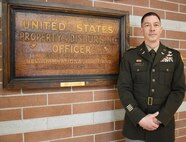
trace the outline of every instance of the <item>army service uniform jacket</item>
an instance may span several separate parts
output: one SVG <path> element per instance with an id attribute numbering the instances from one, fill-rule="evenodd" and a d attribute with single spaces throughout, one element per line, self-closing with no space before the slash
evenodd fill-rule
<path id="1" fill-rule="evenodd" d="M 175 124 L 174 115 L 177 110 L 183 101 L 185 89 L 184 66 L 180 53 L 176 50 L 166 47 L 160 43 L 160 45 L 155 58 L 153 62 L 152 59 L 146 47 L 144 41 L 141 45 L 133 49 L 126 51 L 121 62 L 120 69 L 117 86 L 121 102 L 126 110 L 124 122 L 124 127 L 123 132 L 125 137 L 136 140 L 145 140 L 145 142 L 174 142 L 175 138 Z M 159 111 L 157 118 L 161 123 L 160 127 L 154 131 L 149 131 L 145 130 L 139 126 L 138 122 L 144 117 L 148 114 L 151 114 L 156 112 Z"/>

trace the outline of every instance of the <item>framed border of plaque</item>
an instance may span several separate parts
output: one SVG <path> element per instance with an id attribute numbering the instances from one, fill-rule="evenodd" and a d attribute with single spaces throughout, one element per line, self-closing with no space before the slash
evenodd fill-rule
<path id="1" fill-rule="evenodd" d="M 25 1 L 26 0 L 3 0 L 2 4 L 3 12 L 2 20 L 3 50 L 3 87 L 8 89 L 27 88 L 54 88 L 61 87 L 84 86 L 114 85 L 116 82 L 119 69 L 119 62 L 122 55 L 129 45 L 129 11 L 120 11 L 108 9 L 65 5 L 57 3 Z"/>

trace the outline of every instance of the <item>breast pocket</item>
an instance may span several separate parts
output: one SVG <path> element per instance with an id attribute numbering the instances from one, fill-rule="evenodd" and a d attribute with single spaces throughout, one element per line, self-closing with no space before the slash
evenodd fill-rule
<path id="1" fill-rule="evenodd" d="M 172 81 L 173 71 L 173 67 L 171 65 L 171 64 L 166 66 L 164 65 L 165 66 L 160 66 L 159 71 L 159 83 L 163 85 L 170 85 Z"/>
<path id="2" fill-rule="evenodd" d="M 139 84 L 143 84 L 147 82 L 147 68 L 144 64 L 144 66 L 133 66 L 132 69 L 132 74 L 134 83 Z"/>

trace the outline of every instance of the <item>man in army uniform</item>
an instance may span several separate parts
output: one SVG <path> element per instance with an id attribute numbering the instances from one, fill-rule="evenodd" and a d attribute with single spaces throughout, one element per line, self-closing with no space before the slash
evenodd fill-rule
<path id="1" fill-rule="evenodd" d="M 144 38 L 144 42 L 137 47 L 129 50 L 125 52 L 123 58 L 121 62 L 120 71 L 118 79 L 118 90 L 121 101 L 126 111 L 125 115 L 124 124 L 123 135 L 127 138 L 127 142 L 175 142 L 175 122 L 174 115 L 177 110 L 181 104 L 183 100 L 185 91 L 185 87 L 184 66 L 180 53 L 176 50 L 167 47 L 163 45 L 160 41 L 160 36 L 162 32 L 161 21 L 159 15 L 153 12 L 149 12 L 144 15 L 141 20 L 141 28 Z"/>

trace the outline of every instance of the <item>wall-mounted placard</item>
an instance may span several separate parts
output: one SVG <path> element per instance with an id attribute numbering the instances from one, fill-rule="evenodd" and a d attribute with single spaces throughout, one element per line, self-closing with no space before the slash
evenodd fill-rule
<path id="1" fill-rule="evenodd" d="M 119 11 L 86 7 L 69 6 L 60 4 L 44 3 L 39 3 L 21 0 L 17 1 L 10 0 L 8 1 L 3 1 L 3 58 L 4 64 L 3 68 L 4 72 L 3 78 L 4 76 L 3 86 L 6 88 L 39 88 L 52 87 L 87 86 L 91 86 L 116 83 L 119 67 L 119 61 L 124 51 L 128 46 L 129 28 L 128 12 L 124 11 Z"/>

